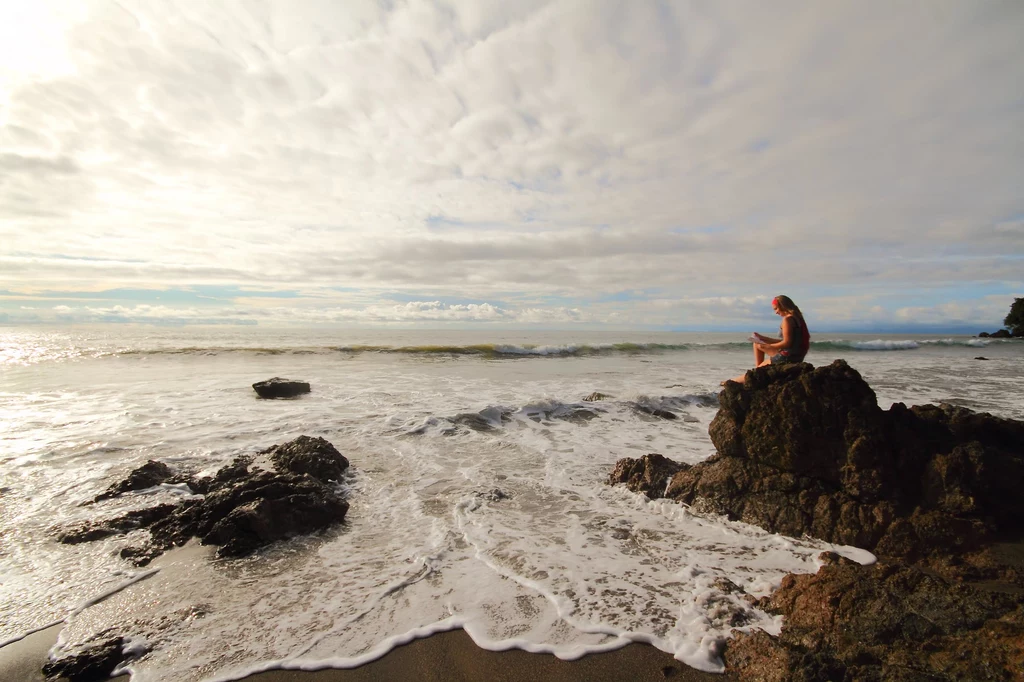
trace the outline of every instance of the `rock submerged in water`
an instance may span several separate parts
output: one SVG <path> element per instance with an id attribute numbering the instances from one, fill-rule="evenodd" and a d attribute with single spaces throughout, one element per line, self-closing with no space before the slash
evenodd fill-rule
<path id="1" fill-rule="evenodd" d="M 240 457 L 211 477 L 198 478 L 179 476 L 193 491 L 205 497 L 189 499 L 179 504 L 164 504 L 130 512 L 109 520 L 88 523 L 59 531 L 58 541 L 69 544 L 92 541 L 142 528 L 149 529 L 151 538 L 149 546 L 125 548 L 121 556 L 143 566 L 165 549 L 184 544 L 193 537 L 198 537 L 202 543 L 218 545 L 218 556 L 227 557 L 243 556 L 279 539 L 326 528 L 343 520 L 349 506 L 335 485 L 350 464 L 326 439 L 301 436 L 292 441 L 275 446 L 263 452 L 275 464 L 274 472 L 252 467 L 252 458 Z M 114 497 L 134 488 L 126 486 L 127 481 L 149 480 L 148 475 L 157 469 L 161 474 L 170 472 L 149 462 L 99 497 Z"/>
<path id="2" fill-rule="evenodd" d="M 71 682 L 93 682 L 108 679 L 115 668 L 127 659 L 124 649 L 126 642 L 122 637 L 111 637 L 108 639 L 92 644 L 79 652 L 47 663 L 43 666 L 42 671 L 48 680 L 53 679 L 67 680 Z"/>
<path id="3" fill-rule="evenodd" d="M 146 464 L 134 470 L 123 480 L 112 485 L 104 492 L 94 498 L 93 503 L 119 496 L 123 493 L 151 488 L 164 483 L 175 483 L 186 482 L 183 477 L 176 476 L 169 466 L 165 463 L 153 460 L 149 460 Z"/>
<path id="4" fill-rule="evenodd" d="M 278 377 L 274 377 L 270 379 L 254 383 L 252 386 L 260 398 L 270 399 L 294 397 L 311 392 L 311 388 L 308 382 L 290 380 Z"/>
<path id="5" fill-rule="evenodd" d="M 656 455 L 620 460 L 610 480 L 652 497 L 667 497 L 688 504 L 694 511 L 721 514 L 787 535 L 812 537 L 869 549 L 881 557 L 875 565 L 863 566 L 826 552 L 817 575 L 787 576 L 778 591 L 760 601 L 760 608 L 786 618 L 779 637 L 757 631 L 739 634 L 726 645 L 726 669 L 742 680 L 850 680 L 1019 679 L 1024 665 L 1024 562 L 1019 555 L 1024 533 L 1024 424 L 948 405 L 878 408 L 876 396 L 856 371 L 840 360 L 816 369 L 806 364 L 762 368 L 748 372 L 745 383 L 728 385 L 720 396 L 720 409 L 708 430 L 718 454 L 692 467 Z M 1013 540 L 1017 552 L 995 552 L 995 539 Z"/>

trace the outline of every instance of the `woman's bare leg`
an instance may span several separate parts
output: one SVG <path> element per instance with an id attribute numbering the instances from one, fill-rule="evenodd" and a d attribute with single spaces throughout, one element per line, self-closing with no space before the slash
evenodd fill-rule
<path id="1" fill-rule="evenodd" d="M 754 344 L 753 350 L 755 361 L 755 368 L 765 366 L 771 364 L 771 358 L 765 356 L 764 352 Z M 721 382 L 723 386 L 730 381 L 738 383 L 744 383 L 746 374 L 746 373 L 725 381 Z"/>
<path id="2" fill-rule="evenodd" d="M 764 350 L 763 352 L 757 343 L 752 344 L 754 357 L 754 367 L 758 367 L 761 366 L 765 358 Z"/>

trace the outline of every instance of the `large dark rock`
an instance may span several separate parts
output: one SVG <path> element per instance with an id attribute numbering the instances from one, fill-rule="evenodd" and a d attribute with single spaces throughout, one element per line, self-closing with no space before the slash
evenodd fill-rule
<path id="1" fill-rule="evenodd" d="M 310 384 L 306 382 L 290 380 L 278 377 L 274 377 L 270 379 L 254 383 L 252 386 L 260 398 L 288 398 L 311 392 Z"/>
<path id="2" fill-rule="evenodd" d="M 191 488 L 205 497 L 188 499 L 177 505 L 166 504 L 127 513 L 115 518 L 81 525 L 58 531 L 58 540 L 65 543 L 87 542 L 142 528 L 149 528 L 152 543 L 148 546 L 127 548 L 122 555 L 141 564 L 149 561 L 160 551 L 183 544 L 195 536 L 204 544 L 219 545 L 218 556 L 242 556 L 279 539 L 325 528 L 343 520 L 349 505 L 335 484 L 349 463 L 326 439 L 301 436 L 294 440 L 266 450 L 277 470 L 251 469 L 252 458 L 238 458 L 211 477 L 185 478 Z"/>
<path id="3" fill-rule="evenodd" d="M 718 454 L 692 467 L 678 464 L 664 496 L 689 504 L 693 510 L 722 514 L 783 534 L 814 537 L 869 549 L 881 557 L 876 565 L 862 566 L 827 553 L 817 575 L 786 576 L 780 589 L 758 605 L 785 618 L 779 638 L 759 630 L 737 636 L 725 649 L 726 670 L 744 680 L 787 682 L 827 680 L 1021 680 L 1024 667 L 1024 494 L 1024 424 L 948 405 L 879 408 L 874 393 L 857 372 L 841 361 L 816 369 L 807 364 L 771 366 L 748 372 L 744 384 L 729 384 L 720 395 L 720 409 L 708 430 Z M 673 468 L 671 460 L 620 460 L 609 482 L 621 482 L 649 495 L 658 490 L 660 473 Z M 997 538 L 1013 540 L 999 546 L 991 541 Z"/>
<path id="4" fill-rule="evenodd" d="M 1024 497 L 1016 493 L 1024 480 L 1024 424 L 947 405 L 908 408 L 899 402 L 887 411 L 879 409 L 873 390 L 843 360 L 816 369 L 807 364 L 770 366 L 749 372 L 745 384 L 729 384 L 720 396 L 720 409 L 708 430 L 719 454 L 695 466 L 683 469 L 672 478 L 665 495 L 706 512 L 721 514 L 791 536 L 809 535 L 833 542 L 854 545 L 894 557 L 974 548 L 998 531 L 1021 527 Z"/>
<path id="5" fill-rule="evenodd" d="M 1006 329 L 1000 329 L 990 335 L 992 339 L 993 338 L 1011 338 L 1012 335 L 1010 331 Z"/>

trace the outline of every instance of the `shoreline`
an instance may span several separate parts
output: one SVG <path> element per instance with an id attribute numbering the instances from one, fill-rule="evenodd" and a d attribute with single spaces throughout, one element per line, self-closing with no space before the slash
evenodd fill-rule
<path id="1" fill-rule="evenodd" d="M 238 679 L 248 682 L 382 682 L 394 680 L 420 680 L 424 682 L 473 682 L 483 679 L 493 682 L 627 682 L 656 682 L 667 679 L 679 682 L 733 682 L 736 678 L 729 674 L 708 673 L 690 667 L 650 644 L 632 643 L 613 651 L 590 654 L 572 661 L 564 661 L 551 654 L 531 653 L 518 649 L 496 652 L 478 647 L 462 628 L 440 632 L 396 647 L 380 658 L 353 669 L 327 668 L 315 671 L 275 669 L 252 674 Z M 62 627 L 55 625 L 0 648 L 0 678 L 8 682 L 45 682 L 42 667 Z"/>

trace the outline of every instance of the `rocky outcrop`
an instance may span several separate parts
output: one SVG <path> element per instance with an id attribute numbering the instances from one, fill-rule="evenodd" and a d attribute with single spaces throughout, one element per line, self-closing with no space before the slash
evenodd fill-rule
<path id="1" fill-rule="evenodd" d="M 914 565 L 884 559 L 865 567 L 828 552 L 822 555 L 825 564 L 815 575 L 786 575 L 779 590 L 759 602 L 758 607 L 786 618 L 780 637 L 773 637 L 760 630 L 740 635 L 728 643 L 725 655 L 727 669 L 748 682 L 839 680 L 921 680 L 1013 680 L 1024 676 L 1024 605 L 1018 585 L 1004 584 L 1002 591 L 989 582 L 984 589 L 966 582 L 948 579 Z"/>
<path id="2" fill-rule="evenodd" d="M 219 545 L 218 556 L 241 556 L 280 539 L 325 528 L 344 520 L 349 505 L 335 485 L 350 464 L 326 439 L 301 436 L 295 440 L 275 446 L 263 452 L 275 466 L 273 472 L 253 467 L 251 458 L 239 458 L 210 477 L 197 478 L 178 476 L 200 495 L 176 505 L 164 504 L 130 512 L 114 518 L 59 530 L 58 540 L 65 543 L 88 542 L 142 528 L 150 530 L 150 545 L 122 549 L 123 557 L 143 566 L 162 551 L 197 537 L 204 544 Z M 145 480 L 156 470 L 160 476 L 170 471 L 149 462 L 109 489 L 122 491 L 107 496 L 111 497 L 133 489 L 127 482 Z"/>
<path id="3" fill-rule="evenodd" d="M 285 379 L 278 377 L 274 377 L 270 379 L 254 383 L 252 386 L 260 398 L 274 399 L 275 398 L 287 398 L 294 397 L 310 392 L 311 388 L 309 383 L 305 382 Z"/>
<path id="4" fill-rule="evenodd" d="M 693 506 L 696 510 L 720 514 L 790 536 L 808 535 L 837 543 L 854 545 L 890 556 L 912 557 L 933 552 L 963 551 L 980 545 L 1007 524 L 1018 524 L 1024 510 L 1024 497 L 1017 494 L 1024 476 L 1024 424 L 948 405 L 907 407 L 898 403 L 883 412 L 868 384 L 841 359 L 817 370 L 807 364 L 771 366 L 748 372 L 746 383 L 728 385 L 720 397 L 720 409 L 708 430 L 719 454 L 695 466 L 683 469 L 672 478 L 665 496 Z"/>
<path id="5" fill-rule="evenodd" d="M 1021 680 L 1024 667 L 1024 484 L 1024 424 L 948 405 L 879 408 L 875 395 L 857 372 L 841 361 L 816 369 L 807 364 L 765 367 L 747 373 L 744 384 L 729 383 L 719 396 L 720 408 L 708 431 L 718 454 L 695 466 L 679 465 L 659 456 L 620 460 L 610 480 L 652 497 L 661 495 L 688 504 L 694 511 L 721 514 L 787 535 L 813 537 L 868 549 L 880 557 L 876 564 L 863 566 L 827 553 L 817 575 L 787 576 L 779 590 L 759 602 L 760 608 L 785 617 L 779 638 L 760 631 L 738 635 L 726 645 L 726 670 L 744 680 L 787 682 L 821 680 Z M 678 467 L 662 494 L 661 479 L 674 467 Z"/>

